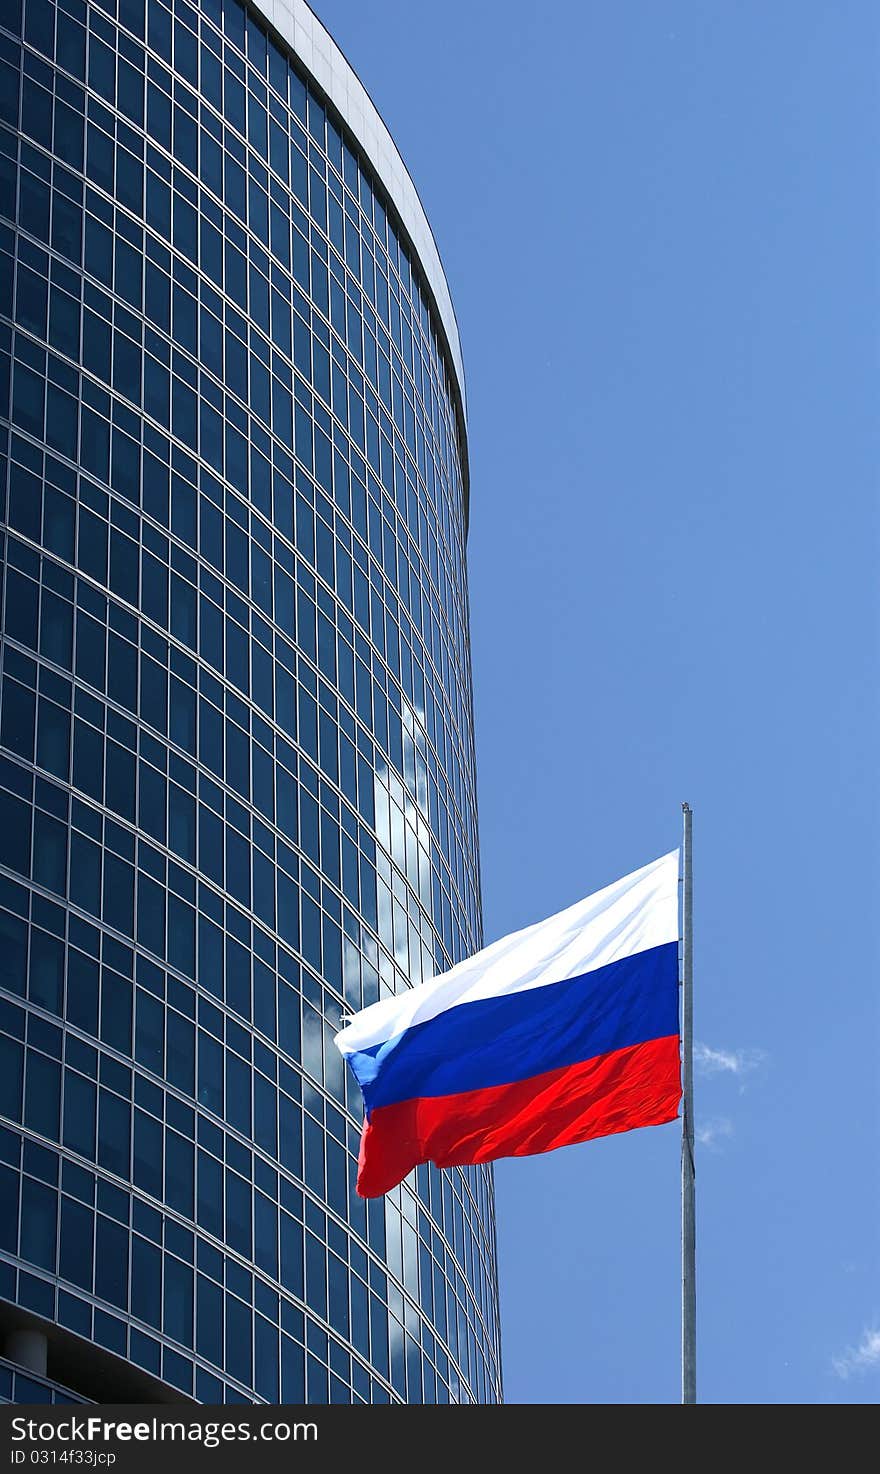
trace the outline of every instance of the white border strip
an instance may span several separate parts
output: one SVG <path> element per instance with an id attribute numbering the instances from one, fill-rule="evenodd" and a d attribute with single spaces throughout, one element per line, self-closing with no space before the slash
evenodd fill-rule
<path id="1" fill-rule="evenodd" d="M 436 242 L 416 189 L 393 138 L 353 68 L 305 0 L 249 0 L 252 5 L 279 33 L 341 114 L 391 198 L 414 247 L 432 291 L 448 343 L 459 387 L 465 423 L 467 414 L 464 370 L 457 320 Z"/>

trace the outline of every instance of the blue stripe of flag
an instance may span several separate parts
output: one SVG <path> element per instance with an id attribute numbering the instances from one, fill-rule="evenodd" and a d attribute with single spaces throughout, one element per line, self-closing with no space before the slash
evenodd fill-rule
<path id="1" fill-rule="evenodd" d="M 633 955 L 569 980 L 455 1006 L 384 1043 L 347 1058 L 362 1088 L 367 1110 L 411 1099 L 442 1096 L 516 1082 L 640 1043 L 678 1034 L 678 945 L 672 942 Z"/>

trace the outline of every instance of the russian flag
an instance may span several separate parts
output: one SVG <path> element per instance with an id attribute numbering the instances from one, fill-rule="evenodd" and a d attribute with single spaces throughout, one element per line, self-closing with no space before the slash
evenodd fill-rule
<path id="1" fill-rule="evenodd" d="M 390 1191 L 418 1164 L 430 1161 L 441 1167 L 482 1163 L 506 1156 L 527 1155 L 676 1118 L 681 1095 L 678 1006 L 678 854 L 676 850 L 552 917 L 502 939 L 429 982 L 363 1009 L 336 1036 L 335 1043 L 358 1079 L 366 1105 L 356 1188 L 362 1197 L 375 1197 Z"/>

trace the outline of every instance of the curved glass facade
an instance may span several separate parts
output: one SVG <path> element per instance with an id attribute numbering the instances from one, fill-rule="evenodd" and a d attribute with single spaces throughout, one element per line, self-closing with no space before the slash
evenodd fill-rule
<path id="1" fill-rule="evenodd" d="M 286 49 L 238 1 L 5 0 L 0 16 L 0 495 L 3 583 L 0 817 L 0 1340 L 25 1325 L 47 1334 L 49 1380 L 99 1400 L 189 1396 L 202 1401 L 497 1401 L 501 1392 L 491 1171 L 424 1169 L 386 1199 L 365 1203 L 353 1192 L 362 1103 L 331 1041 L 342 1014 L 446 968 L 481 944 L 465 554 L 467 472 L 461 396 L 432 294 L 385 191 L 349 132 Z"/>

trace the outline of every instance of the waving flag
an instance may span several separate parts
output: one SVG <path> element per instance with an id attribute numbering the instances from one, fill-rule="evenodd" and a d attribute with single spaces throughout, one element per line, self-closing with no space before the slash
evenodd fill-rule
<path id="1" fill-rule="evenodd" d="M 674 851 L 554 916 L 500 940 L 430 982 L 361 1010 L 334 1039 L 360 1084 L 366 1106 L 357 1184 L 359 1195 L 373 1198 L 391 1190 L 418 1164 L 429 1161 L 443 1167 L 544 1152 L 564 1145 L 675 1119 L 681 1097 L 678 1006 L 678 851 Z"/>

